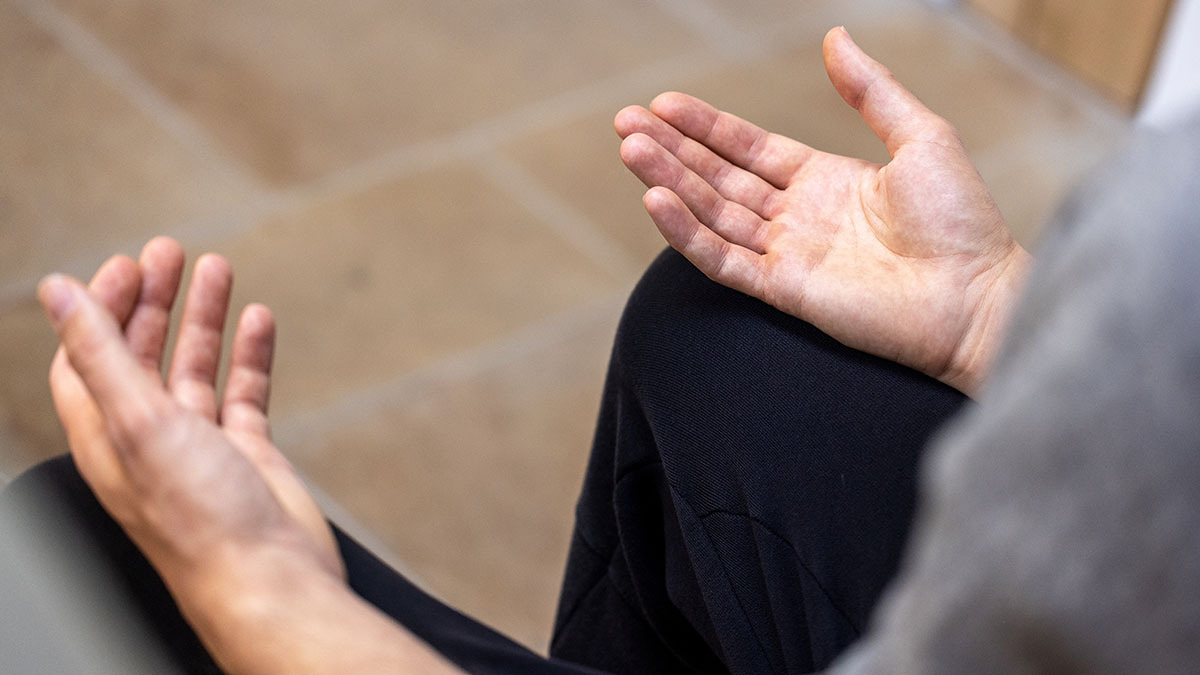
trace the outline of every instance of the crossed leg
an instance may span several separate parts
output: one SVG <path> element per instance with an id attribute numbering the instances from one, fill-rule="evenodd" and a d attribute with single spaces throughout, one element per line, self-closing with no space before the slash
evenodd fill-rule
<path id="1" fill-rule="evenodd" d="M 709 280 L 670 248 L 655 261 L 633 293 L 616 338 L 592 455 L 582 492 L 551 653 L 565 659 L 622 672 L 664 671 L 803 672 L 823 667 L 864 631 L 869 615 L 899 563 L 914 507 L 917 465 L 929 437 L 967 400 L 960 392 L 902 366 L 844 347 L 808 324 Z"/>

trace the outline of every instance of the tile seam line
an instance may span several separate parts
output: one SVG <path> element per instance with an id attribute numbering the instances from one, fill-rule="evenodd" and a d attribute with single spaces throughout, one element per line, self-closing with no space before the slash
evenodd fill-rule
<path id="1" fill-rule="evenodd" d="M 339 399 L 298 412 L 273 424 L 275 441 L 288 452 L 305 439 L 338 427 L 354 423 L 391 406 L 415 401 L 443 390 L 448 387 L 495 371 L 506 366 L 523 361 L 581 335 L 590 328 L 601 323 L 625 301 L 631 286 L 566 309 L 477 346 L 456 352 L 427 365 L 401 373 L 386 381 L 360 388 Z"/>
<path id="2" fill-rule="evenodd" d="M 237 206 L 219 214 L 201 217 L 162 227 L 158 231 L 197 241 L 225 240 L 251 230 L 263 219 L 363 192 L 375 186 L 431 168 L 469 159 L 487 152 L 498 152 L 502 145 L 529 134 L 555 128 L 593 112 L 602 102 L 631 97 L 642 90 L 659 85 L 663 79 L 686 79 L 725 65 L 723 60 L 697 58 L 697 52 L 688 52 L 612 78 L 573 89 L 498 115 L 461 130 L 392 150 L 293 187 L 254 192 Z M 41 275 L 35 274 L 0 284 L 0 312 L 8 311 L 29 298 Z M 64 268 L 81 268 L 96 257 L 84 254 L 66 261 Z M 223 221 L 214 238 L 211 224 L 215 218 Z M 125 242 L 139 250 L 141 242 Z"/>
<path id="3" fill-rule="evenodd" d="M 499 151 L 502 145 L 522 137 L 560 127 L 616 100 L 631 98 L 644 89 L 659 85 L 661 80 L 688 78 L 727 64 L 723 59 L 704 58 L 706 52 L 690 51 L 611 77 L 580 86 L 498 114 L 451 133 L 391 150 L 282 191 L 301 193 L 340 194 L 355 192 L 395 177 L 405 175 L 421 168 L 418 164 L 436 165 L 470 159 L 482 153 Z"/>
<path id="4" fill-rule="evenodd" d="M 213 239 L 223 240 L 249 230 L 254 222 L 275 213 L 286 212 L 286 207 L 276 207 L 277 199 L 256 199 L 241 203 L 228 210 L 183 221 L 173 226 L 156 228 L 156 234 L 164 234 L 184 240 L 185 245 L 191 243 L 201 243 Z M 107 243 L 112 249 L 99 255 L 82 253 L 56 264 L 54 269 L 45 271 L 70 272 L 92 265 L 98 265 L 112 255 L 123 253 L 136 259 L 147 238 L 143 237 L 129 237 Z M 33 299 L 35 289 L 43 275 L 38 272 L 28 276 L 0 283 L 0 314 L 13 310 L 22 303 Z"/>
<path id="5" fill-rule="evenodd" d="M 725 65 L 725 61 L 707 62 L 694 52 L 687 52 L 620 75 L 572 89 L 499 114 L 460 130 L 391 150 L 292 187 L 282 188 L 261 197 L 226 219 L 246 221 L 222 232 L 218 240 L 253 228 L 254 221 L 332 201 L 369 190 L 373 187 L 432 168 L 489 155 L 499 155 L 504 144 L 528 135 L 556 128 L 595 111 L 602 101 L 630 98 L 642 90 L 659 85 L 661 80 L 689 78 Z M 205 222 L 212 219 L 201 218 L 198 223 L 175 231 L 204 240 Z M 0 290 L 0 307 L 5 296 Z"/>
<path id="6" fill-rule="evenodd" d="M 1116 105 L 1072 73 L 1018 40 L 965 4 L 955 2 L 949 5 L 939 4 L 933 0 L 926 0 L 912 8 L 892 7 L 864 21 L 862 17 L 855 17 L 855 23 L 849 26 L 852 32 L 870 24 L 876 27 L 908 14 L 914 9 L 918 9 L 950 25 L 988 54 L 1029 77 L 1041 90 L 1067 97 L 1093 124 L 1124 125 L 1129 122 Z M 767 45 L 767 55 L 782 53 L 796 44 L 799 38 L 819 40 L 831 25 L 810 34 L 789 34 L 787 26 L 768 28 L 759 36 Z M 671 0 L 656 0 L 663 3 Z"/>
<path id="7" fill-rule="evenodd" d="M 252 190 L 262 191 L 267 190 L 253 172 L 232 157 L 184 111 L 175 105 L 153 85 L 142 77 L 125 61 L 82 25 L 67 14 L 45 0 L 19 0 L 12 4 L 23 16 L 49 35 L 73 57 L 101 78 L 170 137 L 219 174 Z"/>
<path id="8" fill-rule="evenodd" d="M 598 266 L 608 275 L 616 279 L 625 279 L 638 273 L 639 267 L 628 253 L 589 218 L 514 161 L 494 151 L 481 154 L 477 168 L 488 181 L 511 197 L 532 214 L 550 233 L 566 243 Z"/>
<path id="9" fill-rule="evenodd" d="M 942 14 L 953 25 L 978 44 L 981 48 L 1001 61 L 1027 75 L 1042 89 L 1064 95 L 1079 108 L 1092 124 L 1127 125 L 1131 122 L 1119 110 L 1116 104 L 1108 100 L 1099 92 L 1064 67 L 1055 63 L 1032 47 L 1025 44 L 967 6 L 945 8 Z"/>
<path id="10" fill-rule="evenodd" d="M 748 60 L 767 55 L 772 49 L 757 42 L 753 33 L 732 28 L 733 24 L 723 12 L 704 0 L 653 0 L 652 4 L 671 17 L 695 35 L 703 40 L 719 53 L 734 60 Z"/>

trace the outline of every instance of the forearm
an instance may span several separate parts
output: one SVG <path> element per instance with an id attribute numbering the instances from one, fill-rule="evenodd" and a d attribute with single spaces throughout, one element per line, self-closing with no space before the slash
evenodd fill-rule
<path id="1" fill-rule="evenodd" d="M 194 574 L 174 591 L 186 616 L 220 665 L 227 671 L 239 673 L 323 673 L 380 672 L 447 673 L 460 671 L 400 625 L 354 594 L 340 578 L 282 549 L 241 556 L 234 567 L 217 565 L 203 574 Z"/>

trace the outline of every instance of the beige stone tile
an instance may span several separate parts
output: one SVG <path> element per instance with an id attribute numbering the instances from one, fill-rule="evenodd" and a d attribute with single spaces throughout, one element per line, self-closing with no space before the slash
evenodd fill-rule
<path id="1" fill-rule="evenodd" d="M 275 309 L 280 327 L 275 411 L 281 415 L 322 406 L 357 388 L 376 385 L 404 372 L 481 345 L 589 300 L 612 295 L 621 283 L 553 235 L 549 229 L 465 167 L 451 167 L 415 175 L 293 213 L 281 214 L 217 248 L 233 262 L 237 276 L 235 305 L 260 300 Z"/>
<path id="2" fill-rule="evenodd" d="M 681 85 L 680 90 L 708 101 L 717 107 L 746 119 L 763 128 L 801 141 L 819 150 L 883 161 L 887 153 L 851 107 L 846 105 L 832 87 L 825 72 L 818 40 L 768 57 L 734 65 Z"/>
<path id="3" fill-rule="evenodd" d="M 971 36 L 963 34 L 958 25 L 941 13 L 927 10 L 909 12 L 892 18 L 887 23 L 871 24 L 856 30 L 854 36 L 861 46 L 891 69 L 898 79 L 918 95 L 928 107 L 955 124 L 969 150 L 976 154 L 985 153 L 998 146 L 1015 142 L 1048 129 L 1087 130 L 1097 121 L 1074 92 L 1054 90 L 1033 74 L 1003 59 Z"/>
<path id="4" fill-rule="evenodd" d="M 718 29 L 713 31 L 713 35 L 721 35 L 721 29 L 727 28 L 760 41 L 800 47 L 814 38 L 819 41 L 826 31 L 837 25 L 853 26 L 862 22 L 873 21 L 899 13 L 928 8 L 925 0 L 806 0 L 799 2 L 792 0 L 706 0 L 704 4 L 716 12 Z"/>
<path id="5" fill-rule="evenodd" d="M 921 5 L 902 11 L 889 11 L 852 27 L 855 40 L 867 51 L 890 68 L 900 81 L 920 97 L 929 107 L 956 125 L 972 153 L 981 153 L 1047 129 L 1087 129 L 1095 122 L 1075 96 L 1048 88 L 1037 79 L 1002 58 L 967 34 L 948 16 Z M 823 67 L 819 39 L 774 56 L 739 65 L 688 84 L 688 92 L 698 95 L 765 128 L 793 137 L 821 149 L 884 161 L 887 154 L 856 113 L 833 91 Z"/>
<path id="6" fill-rule="evenodd" d="M 384 411 L 305 444 L 294 452 L 301 469 L 388 545 L 411 570 L 445 600 L 543 653 L 547 646 L 573 520 L 573 508 L 581 482 L 598 408 L 605 364 L 615 325 L 615 308 L 578 335 L 517 362 L 441 389 L 419 400 Z"/>
<path id="7" fill-rule="evenodd" d="M 336 3 L 283 0 L 215 3 L 191 0 L 166 4 L 145 0 L 60 0 L 56 3 L 94 32 L 235 154 L 276 184 L 307 178 L 371 157 L 384 149 L 451 132 L 504 111 L 674 55 L 687 45 L 688 36 L 673 20 L 651 6 L 631 0 L 596 3 L 583 0 L 520 0 L 502 3 L 454 3 L 359 0 Z"/>
<path id="8" fill-rule="evenodd" d="M 1129 130 L 1112 130 L 1095 126 L 1058 131 L 1052 129 L 1045 135 L 1031 137 L 1001 152 L 980 157 L 978 164 L 980 172 L 992 192 L 1015 238 L 1030 250 L 1036 249 L 1040 237 L 1062 203 L 1081 180 L 1116 149 Z"/>
<path id="9" fill-rule="evenodd" d="M 192 155 L 58 44 L 6 4 L 0 7 L 0 173 L 0 284 L 33 278 L 73 261 L 77 266 L 68 270 L 85 275 L 87 265 L 99 263 L 115 243 L 141 239 L 226 207 L 243 196 L 239 187 Z"/>
<path id="10" fill-rule="evenodd" d="M 12 477 L 36 462 L 67 451 L 65 438 L 55 416 L 47 379 L 50 361 L 57 346 L 57 341 L 31 291 L 29 299 L 5 310 L 0 318 L 0 399 L 0 471 Z"/>
<path id="11" fill-rule="evenodd" d="M 822 150 L 883 160 L 887 156 L 880 143 L 862 123 L 856 112 L 845 104 L 829 84 L 822 62 L 819 43 L 800 49 L 729 66 L 698 77 L 677 82 L 673 88 L 698 97 L 769 130 L 795 138 Z M 598 222 L 609 223 L 609 232 L 631 251 L 643 256 L 660 249 L 661 238 L 644 237 L 644 229 L 629 230 L 623 225 L 610 230 L 613 226 L 639 219 L 653 229 L 641 206 L 642 185 L 622 166 L 617 151 L 619 141 L 612 130 L 613 110 L 562 127 L 519 138 L 504 149 L 560 194 L 589 213 Z M 630 104 L 649 105 L 649 100 L 630 100 Z"/>
<path id="12" fill-rule="evenodd" d="M 590 224 L 620 246 L 637 269 L 646 266 L 666 244 L 643 208 L 641 198 L 646 188 L 623 166 L 618 153 L 619 139 L 612 127 L 613 111 L 590 116 L 563 126 L 518 139 L 503 148 L 503 152 L 588 219 Z"/>

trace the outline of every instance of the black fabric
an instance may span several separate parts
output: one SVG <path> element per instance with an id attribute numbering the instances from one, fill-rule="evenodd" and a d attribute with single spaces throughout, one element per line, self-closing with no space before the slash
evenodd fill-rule
<path id="1" fill-rule="evenodd" d="M 460 667 L 471 673 L 594 673 L 594 669 L 542 657 L 425 593 L 341 531 L 335 527 L 339 545 L 346 564 L 350 585 L 354 591 L 397 621 Z"/>
<path id="2" fill-rule="evenodd" d="M 676 252 L 667 250 L 654 262 L 632 295 L 616 338 L 590 464 L 585 480 L 551 648 L 552 655 L 618 672 L 804 672 L 825 667 L 862 632 L 881 592 L 897 569 L 914 507 L 916 468 L 925 442 L 967 399 L 960 393 L 910 369 L 847 348 L 803 322 L 708 280 Z"/>
<path id="3" fill-rule="evenodd" d="M 551 651 L 558 660 L 546 660 L 430 597 L 340 531 L 335 531 L 353 590 L 469 672 L 588 672 L 587 666 L 616 672 L 804 672 L 825 666 L 864 630 L 867 618 L 898 563 L 913 511 L 916 467 L 927 438 L 966 400 L 960 393 L 905 368 L 846 348 L 806 324 L 708 280 L 670 249 L 651 266 L 629 302 L 616 339 L 591 458 L 581 494 Z M 70 548 L 58 554 L 85 556 L 120 571 L 126 596 L 185 672 L 213 672 L 217 668 L 184 621 L 152 568 L 95 500 L 68 457 L 62 457 L 28 471 L 0 495 L 0 509 L 20 508 L 31 495 L 55 506 L 38 526 L 69 533 Z"/>

